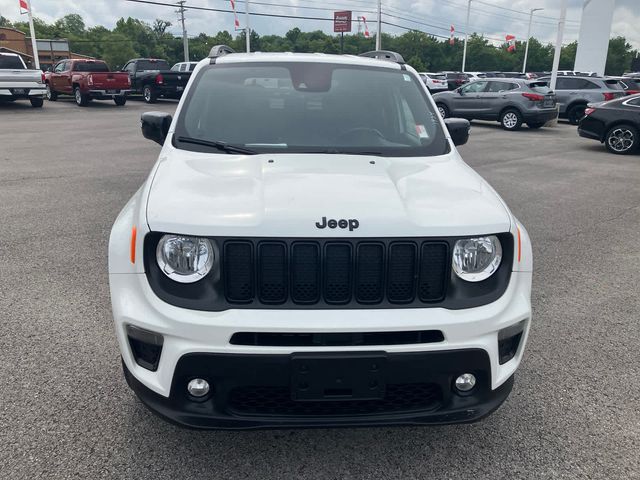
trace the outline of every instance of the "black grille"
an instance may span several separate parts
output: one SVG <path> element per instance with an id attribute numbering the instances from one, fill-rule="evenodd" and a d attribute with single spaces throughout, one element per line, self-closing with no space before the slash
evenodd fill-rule
<path id="1" fill-rule="evenodd" d="M 298 346 L 302 347 L 321 346 L 357 346 L 396 345 L 436 343 L 444 341 L 443 333 L 439 330 L 426 330 L 420 331 L 374 332 L 323 333 L 280 333 L 258 332 L 242 332 L 234 333 L 230 340 L 230 344 L 235 345 L 266 346 Z"/>
<path id="2" fill-rule="evenodd" d="M 232 411 L 243 414 L 291 416 L 328 416 L 359 415 L 431 410 L 439 407 L 442 400 L 442 393 L 439 385 L 425 383 L 387 385 L 385 396 L 382 400 L 302 401 L 293 401 L 289 387 L 269 386 L 255 386 L 239 387 L 232 390 L 229 397 L 229 406 Z"/>
<path id="3" fill-rule="evenodd" d="M 228 303 L 241 304 L 253 303 L 279 305 L 290 302 L 296 305 L 314 305 L 321 303 L 332 305 L 343 305 L 352 302 L 363 305 L 375 305 L 386 301 L 393 304 L 410 304 L 419 301 L 425 303 L 441 301 L 445 297 L 449 268 L 449 249 L 447 243 L 435 241 L 412 242 L 408 241 L 377 242 L 365 241 L 268 241 L 226 240 L 223 250 L 223 287 Z"/>

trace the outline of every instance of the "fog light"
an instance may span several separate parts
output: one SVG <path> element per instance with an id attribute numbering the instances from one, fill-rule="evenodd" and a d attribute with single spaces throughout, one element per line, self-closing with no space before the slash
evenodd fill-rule
<path id="1" fill-rule="evenodd" d="M 474 375 L 469 373 L 466 373 L 461 375 L 456 379 L 455 384 L 456 389 L 462 392 L 467 392 L 473 389 L 476 383 L 476 379 Z"/>
<path id="2" fill-rule="evenodd" d="M 196 378 L 191 380 L 188 384 L 187 389 L 190 395 L 197 397 L 202 397 L 208 394 L 210 388 L 209 383 L 205 380 L 200 378 Z"/>

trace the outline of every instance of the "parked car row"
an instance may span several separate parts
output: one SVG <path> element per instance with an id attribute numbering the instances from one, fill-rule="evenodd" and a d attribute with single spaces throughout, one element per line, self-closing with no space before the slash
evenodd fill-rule
<path id="1" fill-rule="evenodd" d="M 73 96 L 78 106 L 86 106 L 93 100 L 113 100 L 117 106 L 125 106 L 128 96 L 137 94 L 141 95 L 147 103 L 155 103 L 158 98 L 180 98 L 188 82 L 196 62 L 180 62 L 171 67 L 165 60 L 144 58 L 130 60 L 121 71 L 112 71 L 104 61 L 89 59 L 67 59 L 61 60 L 45 73 L 38 70 L 28 70 L 20 55 L 2 52 L 0 56 L 0 100 L 11 101 L 26 99 L 35 107 L 42 107 L 45 96 L 50 101 L 55 101 L 61 96 Z"/>

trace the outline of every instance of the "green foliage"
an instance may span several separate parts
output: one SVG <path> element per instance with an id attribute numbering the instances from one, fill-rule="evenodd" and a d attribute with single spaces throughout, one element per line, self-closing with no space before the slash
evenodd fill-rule
<path id="1" fill-rule="evenodd" d="M 142 57 L 153 57 L 165 59 L 172 63 L 184 60 L 182 40 L 166 32 L 172 23 L 158 18 L 152 25 L 134 18 L 120 19 L 112 30 L 100 26 L 87 29 L 80 15 L 70 13 L 51 24 L 34 18 L 36 33 L 39 38 L 69 38 L 72 51 L 106 60 L 112 68 L 120 68 L 129 58 Z M 462 62 L 463 42 L 457 40 L 454 44 L 419 31 L 409 31 L 396 37 L 384 33 L 382 40 L 383 48 L 401 53 L 410 64 L 420 71 L 460 70 Z M 261 36 L 255 31 L 251 31 L 251 45 L 253 51 L 275 52 L 280 51 L 305 52 L 340 53 L 340 37 L 319 31 L 305 32 L 295 27 L 283 36 L 269 35 Z M 505 45 L 496 48 L 483 35 L 473 34 L 468 39 L 466 71 L 521 71 L 526 43 L 517 41 L 515 52 L 508 52 Z M 224 30 L 213 36 L 202 33 L 190 39 L 190 56 L 192 61 L 205 58 L 212 46 L 220 44 L 228 45 L 238 51 L 245 51 L 245 36 L 244 31 L 235 36 Z M 610 40 L 606 74 L 618 75 L 630 69 L 632 60 L 638 53 L 622 36 Z M 527 65 L 527 71 L 549 71 L 552 66 L 554 47 L 550 44 L 543 45 L 533 37 L 530 42 Z M 344 36 L 344 54 L 356 54 L 375 49 L 375 39 L 353 34 Z M 578 42 L 573 42 L 562 49 L 559 69 L 566 70 L 573 69 Z M 28 24 L 24 22 L 10 23 L 5 17 L 0 17 L 0 25 L 12 26 L 28 33 Z"/>

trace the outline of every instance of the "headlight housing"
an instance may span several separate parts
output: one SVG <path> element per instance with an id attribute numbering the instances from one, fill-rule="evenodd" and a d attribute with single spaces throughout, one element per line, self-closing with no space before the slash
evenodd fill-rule
<path id="1" fill-rule="evenodd" d="M 164 274 L 171 279 L 180 283 L 191 283 L 196 282 L 204 277 L 211 271 L 214 261 L 214 252 L 211 242 L 205 238 L 176 235 L 164 235 L 159 242 L 156 251 L 157 263 Z"/>
<path id="2" fill-rule="evenodd" d="M 488 278 L 497 271 L 502 259 L 502 247 L 499 240 L 495 235 L 479 237 L 459 240 L 455 243 L 452 262 L 454 271 L 460 279 L 470 282 L 479 282 Z"/>

